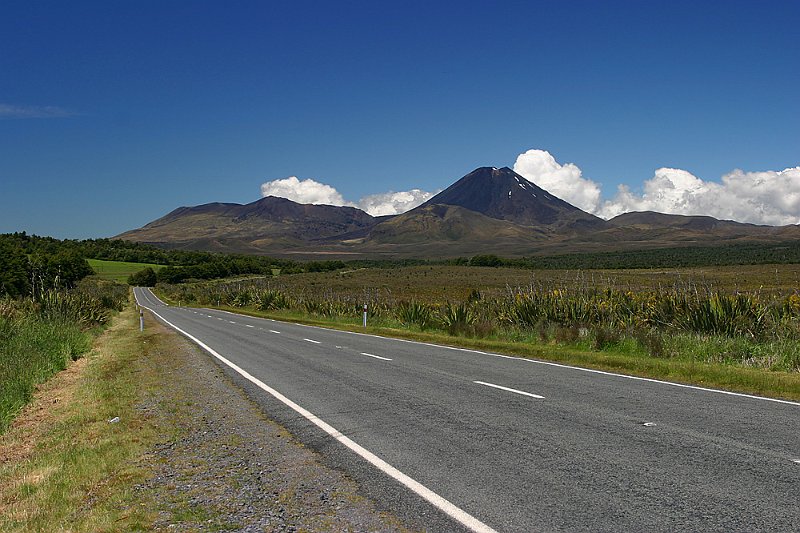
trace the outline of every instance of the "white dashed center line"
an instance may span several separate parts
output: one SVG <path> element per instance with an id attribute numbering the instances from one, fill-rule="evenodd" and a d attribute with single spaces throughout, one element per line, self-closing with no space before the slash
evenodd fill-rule
<path id="1" fill-rule="evenodd" d="M 362 352 L 361 355 L 362 355 L 378 359 L 388 361 L 392 361 L 392 359 L 375 355 L 367 353 Z"/>
<path id="2" fill-rule="evenodd" d="M 489 383 L 480 381 L 473 381 L 473 383 L 479 384 L 490 387 L 526 396 L 539 399 L 544 399 L 544 397 L 539 395 L 503 386 Z"/>
<path id="3" fill-rule="evenodd" d="M 247 324 L 246 327 L 252 328 L 256 327 L 255 326 Z"/>
<path id="4" fill-rule="evenodd" d="M 275 334 L 280 334 L 280 332 L 275 330 L 268 330 L 271 332 Z M 307 338 L 306 340 L 308 340 Z"/>
<path id="5" fill-rule="evenodd" d="M 304 340 L 315 344 L 321 344 L 321 342 L 319 341 L 314 340 L 306 338 L 302 339 Z"/>

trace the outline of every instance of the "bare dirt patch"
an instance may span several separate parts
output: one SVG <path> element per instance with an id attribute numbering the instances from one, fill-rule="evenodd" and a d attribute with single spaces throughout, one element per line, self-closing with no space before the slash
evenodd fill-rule
<path id="1" fill-rule="evenodd" d="M 38 385 L 33 400 L 23 408 L 11 424 L 5 434 L 0 435 L 0 464 L 23 461 L 30 457 L 40 436 L 51 427 L 58 418 L 63 405 L 69 404 L 74 394 L 76 384 L 87 364 L 86 358 L 82 358 L 70 364 L 68 368 L 57 374 L 53 378 L 42 384 Z M 91 357 L 91 353 L 86 356 Z"/>

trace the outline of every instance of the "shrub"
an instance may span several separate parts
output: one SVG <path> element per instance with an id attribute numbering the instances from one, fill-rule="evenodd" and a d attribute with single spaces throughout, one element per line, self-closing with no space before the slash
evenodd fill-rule
<path id="1" fill-rule="evenodd" d="M 617 329 L 604 326 L 598 326 L 593 331 L 593 347 L 597 350 L 603 350 L 619 344 L 623 336 L 621 332 Z"/>
<path id="2" fill-rule="evenodd" d="M 469 305 L 465 303 L 455 304 L 448 303 L 440 309 L 439 316 L 440 322 L 450 335 L 456 335 L 469 333 L 476 319 L 474 312 Z"/>
<path id="3" fill-rule="evenodd" d="M 648 354 L 652 357 L 661 358 L 668 356 L 662 333 L 654 329 L 649 330 L 637 329 L 634 333 L 634 337 L 641 347 L 647 350 Z"/>
<path id="4" fill-rule="evenodd" d="M 555 341 L 561 343 L 575 343 L 579 339 L 580 335 L 580 327 L 572 325 L 574 326 L 560 326 L 556 327 L 554 337 Z"/>
<path id="5" fill-rule="evenodd" d="M 128 280 L 128 284 L 132 286 L 149 287 L 154 287 L 158 280 L 156 272 L 150 267 L 147 267 L 129 276 Z"/>
<path id="6" fill-rule="evenodd" d="M 411 300 L 413 301 L 402 301 L 396 306 L 395 315 L 405 326 L 417 325 L 422 331 L 431 326 L 434 320 L 433 315 L 433 311 L 430 306 Z"/>
<path id="7" fill-rule="evenodd" d="M 276 310 L 289 308 L 291 303 L 287 295 L 281 291 L 273 290 L 267 290 L 260 293 L 256 298 L 256 302 L 259 309 L 264 311 L 271 310 Z"/>

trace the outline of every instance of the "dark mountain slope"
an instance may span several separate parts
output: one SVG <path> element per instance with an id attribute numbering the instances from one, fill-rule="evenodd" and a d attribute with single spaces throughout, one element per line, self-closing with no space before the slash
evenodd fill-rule
<path id="1" fill-rule="evenodd" d="M 294 247 L 316 240 L 367 229 L 377 223 L 373 217 L 356 208 L 319 205 L 299 204 L 283 198 L 267 197 L 246 205 L 213 203 L 194 207 L 179 208 L 139 229 L 123 233 L 119 238 L 144 242 L 161 243 L 174 247 L 204 248 L 210 243 L 216 250 L 224 250 L 246 248 L 250 251 L 270 244 Z"/>
<path id="2" fill-rule="evenodd" d="M 473 246 L 481 244 L 495 243 L 499 240 L 512 240 L 528 242 L 540 241 L 547 238 L 547 234 L 539 230 L 521 226 L 513 223 L 488 217 L 482 214 L 459 206 L 433 204 L 426 204 L 406 213 L 399 215 L 372 228 L 370 235 L 370 241 L 383 244 L 390 243 L 402 244 L 416 242 L 460 241 Z"/>
<path id="3" fill-rule="evenodd" d="M 508 168 L 481 167 L 463 177 L 452 185 L 423 204 L 421 208 L 437 204 L 459 206 L 495 219 L 506 220 L 522 226 L 545 227 L 552 229 L 579 227 L 595 229 L 602 229 L 608 227 L 605 221 L 578 208 L 554 196 Z"/>

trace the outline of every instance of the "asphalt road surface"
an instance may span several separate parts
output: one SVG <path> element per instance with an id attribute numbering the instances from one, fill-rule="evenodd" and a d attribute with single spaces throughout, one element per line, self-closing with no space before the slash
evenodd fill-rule
<path id="1" fill-rule="evenodd" d="M 135 289 L 139 303 L 203 347 L 279 422 L 361 483 L 366 493 L 384 508 L 435 531 L 720 531 L 800 531 L 800 404 L 721 392 L 461 349 L 330 330 L 232 314 L 222 311 L 165 306 L 147 289 Z"/>

